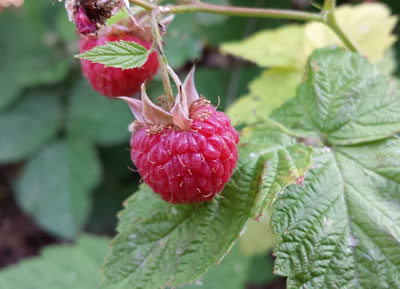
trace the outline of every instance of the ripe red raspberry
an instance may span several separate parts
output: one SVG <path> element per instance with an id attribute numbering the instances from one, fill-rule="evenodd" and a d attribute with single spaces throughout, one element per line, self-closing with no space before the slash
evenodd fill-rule
<path id="1" fill-rule="evenodd" d="M 238 157 L 236 145 L 239 140 L 238 134 L 231 125 L 230 120 L 226 114 L 219 112 L 205 99 L 201 98 L 193 103 L 190 109 L 189 116 L 193 121 L 189 130 L 184 131 L 174 125 L 164 126 L 139 126 L 131 139 L 131 157 L 144 181 L 148 185 L 166 201 L 172 203 L 189 203 L 206 201 L 212 199 L 217 193 L 221 192 L 224 186 L 229 180 L 236 165 Z"/>
<path id="2" fill-rule="evenodd" d="M 106 67 L 102 64 L 92 62 L 88 60 L 81 60 L 81 65 L 83 73 L 88 79 L 95 90 L 110 98 L 121 96 L 130 96 L 140 91 L 140 87 L 146 80 L 150 81 L 155 74 L 157 73 L 159 64 L 156 53 L 152 52 L 147 61 L 143 66 L 136 68 L 123 70 L 119 68 Z M 80 49 L 81 53 L 91 49 L 97 46 L 106 44 L 108 42 L 118 41 L 122 40 L 136 42 L 149 50 L 152 44 L 130 34 L 125 34 L 123 35 L 109 35 L 101 36 L 98 38 L 94 36 L 81 36 L 80 43 Z"/>

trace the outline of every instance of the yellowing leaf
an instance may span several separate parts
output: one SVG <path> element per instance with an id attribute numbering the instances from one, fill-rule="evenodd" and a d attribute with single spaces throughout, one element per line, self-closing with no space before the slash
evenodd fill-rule
<path id="1" fill-rule="evenodd" d="M 242 41 L 223 43 L 220 48 L 222 53 L 228 53 L 242 58 L 255 63 L 260 66 L 267 67 L 273 67 L 277 66 L 282 67 L 294 67 L 301 68 L 305 62 L 306 58 L 303 49 L 299 49 L 299 47 L 303 47 L 303 36 L 304 26 L 296 25 L 289 25 L 273 30 L 266 30 L 259 32 L 248 38 Z"/>
<path id="2" fill-rule="evenodd" d="M 250 93 L 240 98 L 228 108 L 227 112 L 235 125 L 239 122 L 244 122 L 249 124 L 254 122 L 258 119 L 268 117 L 271 112 L 276 108 L 280 106 L 287 100 L 295 95 L 296 87 L 300 82 L 301 78 L 301 71 L 279 68 L 274 68 L 263 72 L 260 76 L 251 82 L 249 86 Z"/>
<path id="3" fill-rule="evenodd" d="M 378 3 L 366 3 L 355 6 L 347 5 L 340 6 L 336 11 L 337 22 L 347 35 L 372 62 L 382 59 L 385 53 L 393 44 L 398 38 L 391 33 L 398 20 L 397 16 L 390 16 L 390 10 L 385 5 Z M 341 45 L 343 44 L 332 31 L 328 27 L 323 24 L 314 22 L 306 25 L 304 32 L 305 36 L 304 45 L 306 55 L 311 54 L 315 49 L 320 48 L 334 44 Z"/>

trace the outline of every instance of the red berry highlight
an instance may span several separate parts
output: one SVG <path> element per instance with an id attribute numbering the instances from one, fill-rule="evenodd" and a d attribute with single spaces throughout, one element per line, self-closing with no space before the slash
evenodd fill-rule
<path id="1" fill-rule="evenodd" d="M 157 72 L 159 65 L 156 53 L 152 52 L 147 61 L 143 66 L 136 68 L 123 70 L 119 68 L 106 67 L 102 64 L 92 62 L 88 60 L 81 60 L 81 65 L 83 73 L 95 90 L 107 97 L 112 98 L 120 96 L 130 96 L 140 91 L 141 85 L 146 81 L 150 81 Z M 91 49 L 97 46 L 106 44 L 108 42 L 118 41 L 122 40 L 136 42 L 149 50 L 152 44 L 130 34 L 126 34 L 124 35 L 110 35 L 102 36 L 98 38 L 94 37 L 81 37 L 80 42 L 80 49 L 81 53 Z"/>
<path id="2" fill-rule="evenodd" d="M 190 130 L 184 131 L 173 125 L 142 125 L 137 127 L 131 138 L 131 157 L 144 181 L 148 185 L 166 201 L 172 203 L 193 203 L 211 200 L 216 194 L 222 191 L 225 185 L 229 180 L 236 165 L 238 157 L 236 146 L 239 140 L 239 135 L 231 125 L 230 120 L 226 114 L 218 111 L 206 100 L 202 98 L 192 104 L 189 111 L 190 117 L 193 121 Z"/>

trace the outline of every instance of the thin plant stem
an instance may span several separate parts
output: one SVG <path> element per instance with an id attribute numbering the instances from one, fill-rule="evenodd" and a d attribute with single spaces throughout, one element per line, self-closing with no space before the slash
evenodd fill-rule
<path id="1" fill-rule="evenodd" d="M 194 3 L 178 5 L 164 6 L 159 7 L 160 12 L 164 14 L 180 14 L 196 12 L 202 12 L 221 15 L 230 16 L 248 17 L 271 18 L 288 19 L 295 20 L 324 22 L 321 14 L 317 13 L 302 12 L 289 10 L 268 9 L 258 8 L 236 7 L 231 6 L 217 5 L 195 1 Z M 152 4 L 143 0 L 128 0 L 132 3 L 142 7 L 148 10 L 156 9 L 157 5 Z"/>
<path id="2" fill-rule="evenodd" d="M 179 14 L 183 13 L 198 12 L 203 12 L 212 14 L 216 14 L 228 16 L 250 17 L 267 18 L 274 18 L 295 20 L 306 21 L 314 21 L 323 22 L 323 17 L 318 13 L 313 13 L 287 10 L 256 8 L 238 7 L 218 5 L 199 2 L 191 4 L 171 6 L 161 10 L 162 12 L 167 13 Z"/>
<path id="3" fill-rule="evenodd" d="M 142 7 L 150 11 L 157 9 L 163 14 L 179 14 L 197 12 L 201 12 L 229 16 L 247 17 L 270 18 L 286 19 L 304 21 L 314 21 L 323 23 L 332 29 L 332 30 L 345 45 L 349 50 L 360 53 L 358 48 L 344 32 L 338 24 L 335 17 L 334 10 L 336 6 L 336 0 L 325 0 L 322 13 L 318 13 L 302 12 L 290 10 L 269 9 L 259 8 L 235 7 L 231 6 L 217 5 L 206 3 L 200 1 L 194 0 L 187 4 L 164 6 L 158 6 L 143 0 L 128 0 L 132 3 Z"/>
<path id="4" fill-rule="evenodd" d="M 355 52 L 361 53 L 359 49 L 356 45 L 346 34 L 341 28 L 338 24 L 335 15 L 336 4 L 336 0 L 325 0 L 322 13 L 325 15 L 324 23 L 336 34 L 347 48 Z"/>
<path id="5" fill-rule="evenodd" d="M 168 72 L 168 64 L 167 59 L 163 51 L 163 47 L 162 38 L 160 31 L 158 22 L 157 17 L 159 13 L 157 8 L 155 9 L 152 8 L 149 12 L 151 29 L 152 31 L 152 36 L 159 62 L 161 74 L 162 74 L 162 78 L 164 89 L 165 90 L 167 103 L 169 108 L 172 108 L 175 100 Z"/>

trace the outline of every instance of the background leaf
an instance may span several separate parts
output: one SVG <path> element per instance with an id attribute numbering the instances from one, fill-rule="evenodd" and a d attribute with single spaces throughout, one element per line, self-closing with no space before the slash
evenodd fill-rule
<path id="1" fill-rule="evenodd" d="M 310 145 L 318 146 L 317 144 L 320 142 L 318 134 L 313 124 L 306 116 L 303 108 L 297 97 L 290 99 L 281 106 L 277 108 L 271 113 L 270 118 L 285 126 L 296 133 L 296 135 L 302 136 L 309 139 L 313 138 L 317 143 L 307 143 Z"/>
<path id="2" fill-rule="evenodd" d="M 296 92 L 296 88 L 301 79 L 301 75 L 298 71 L 294 70 L 280 69 L 276 68 L 274 69 L 266 70 L 257 78 L 252 81 L 249 85 L 249 94 L 242 97 L 228 108 L 227 113 L 231 118 L 233 123 L 245 123 L 250 124 L 269 117 L 270 113 L 276 108 L 280 106 L 288 99 L 295 96 Z"/>
<path id="3" fill-rule="evenodd" d="M 208 26 L 226 21 L 229 17 L 221 15 L 210 14 L 204 13 L 198 13 L 197 12 L 196 17 L 197 22 L 203 25 Z M 212 4 L 228 6 L 230 5 L 230 1 L 228 0 L 207 0 L 203 2 L 206 2 Z"/>
<path id="4" fill-rule="evenodd" d="M 196 281 L 191 285 L 186 285 L 181 288 L 184 289 L 198 289 L 202 288 L 213 289 L 227 288 L 232 289 L 243 289 L 247 280 L 252 263 L 252 259 L 248 257 L 243 256 L 240 251 L 240 250 L 236 244 L 230 251 L 222 260 L 220 264 L 212 266 L 207 272 L 204 277 Z"/>
<path id="5" fill-rule="evenodd" d="M 61 105 L 57 94 L 42 90 L 37 90 L 29 93 L 14 107 L 10 111 L 0 114 L 0 162 L 4 163 L 20 161 L 34 153 L 57 134 L 62 125 L 62 114 Z"/>
<path id="6" fill-rule="evenodd" d="M 265 67 L 301 68 L 306 58 L 306 55 L 303 50 L 298 48 L 303 46 L 303 33 L 304 27 L 299 25 L 288 25 L 272 30 L 266 30 L 258 32 L 245 40 L 237 42 L 230 42 L 222 44 L 220 47 L 221 52 L 231 54 L 255 63 L 260 66 Z"/>
<path id="7" fill-rule="evenodd" d="M 168 34 L 165 40 L 166 47 L 165 52 L 170 66 L 175 67 L 179 67 L 183 66 L 186 62 L 191 61 L 195 59 L 200 57 L 203 46 L 202 42 L 197 35 L 197 24 L 194 20 L 194 14 L 178 15 L 174 20 L 168 27 Z"/>
<path id="8" fill-rule="evenodd" d="M 16 195 L 19 205 L 41 225 L 48 231 L 61 237 L 70 239 L 74 238 L 85 223 L 88 217 L 90 210 L 90 196 L 91 192 L 100 180 L 101 173 L 100 166 L 96 153 L 91 145 L 83 140 L 71 139 L 72 140 L 59 141 L 50 145 L 45 148 L 27 164 L 23 172 L 16 185 Z"/>
<path id="9" fill-rule="evenodd" d="M 366 3 L 358 5 L 342 5 L 337 8 L 336 13 L 337 21 L 339 25 L 348 36 L 373 63 L 383 58 L 388 49 L 393 45 L 397 38 L 392 32 L 398 20 L 398 16 L 391 16 L 388 7 L 383 4 L 378 3 Z M 344 45 L 331 30 L 323 24 L 313 22 L 306 25 L 305 30 L 305 47 L 306 55 L 311 54 L 315 49 L 325 47 L 333 44 L 340 45 Z"/>
<path id="10" fill-rule="evenodd" d="M 272 231 L 270 227 L 271 210 L 267 209 L 261 217 L 256 220 L 250 219 L 245 232 L 239 240 L 240 248 L 242 254 L 246 256 L 251 256 L 264 255 L 275 247 L 277 239 L 277 236 Z"/>
<path id="11" fill-rule="evenodd" d="M 0 272 L 0 289 L 68 289 L 72 288 L 77 289 L 92 289 L 97 288 L 100 278 L 100 274 L 98 268 L 103 260 L 109 239 L 93 236 L 85 235 L 80 237 L 76 244 L 72 245 L 65 245 L 49 247 L 43 250 L 40 257 L 31 258 L 24 261 L 18 265 L 8 268 Z"/>
<path id="12" fill-rule="evenodd" d="M 122 101 L 108 99 L 94 91 L 90 85 L 86 80 L 82 79 L 76 85 L 71 93 L 67 125 L 69 134 L 75 138 L 81 138 L 89 140 L 101 145 L 109 145 L 127 142 L 130 136 L 128 126 L 134 119 L 127 105 Z"/>
<path id="13" fill-rule="evenodd" d="M 36 21 L 43 15 L 46 1 L 35 1 L 35 6 L 28 3 L 17 9 L 7 9 L 0 14 L 0 27 L 12 27 L 12 29 L 0 29 L 0 86 L 2 89 L 0 100 L 0 111 L 5 109 L 17 98 L 24 87 L 33 86 L 39 84 L 50 84 L 63 80 L 67 74 L 69 67 L 69 61 L 64 58 L 62 53 L 54 48 L 57 41 L 57 36 L 53 37 L 50 31 L 45 35 L 46 23 Z"/>

